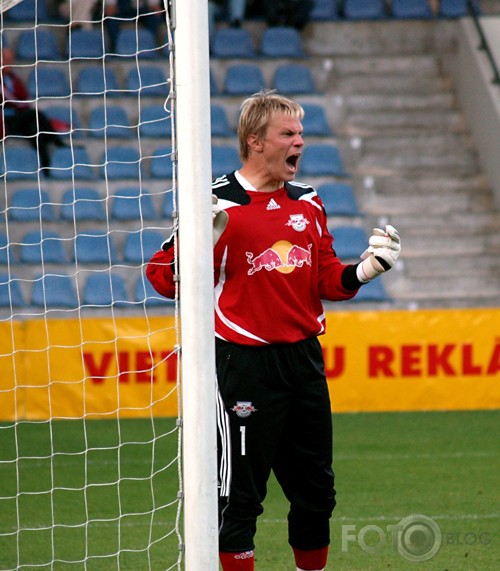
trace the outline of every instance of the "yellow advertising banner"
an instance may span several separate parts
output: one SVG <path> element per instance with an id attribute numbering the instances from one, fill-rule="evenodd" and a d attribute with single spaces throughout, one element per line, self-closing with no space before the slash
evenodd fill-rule
<path id="1" fill-rule="evenodd" d="M 51 418 L 176 416 L 178 407 L 178 392 L 176 386 L 178 371 L 178 336 L 173 316 L 147 318 L 97 319 L 6 322 L 0 323 L 0 420 L 40 420 Z M 324 354 L 333 412 L 491 409 L 500 408 L 500 309 L 439 310 L 350 312 L 336 311 L 327 314 L 327 333 L 320 338 Z"/>

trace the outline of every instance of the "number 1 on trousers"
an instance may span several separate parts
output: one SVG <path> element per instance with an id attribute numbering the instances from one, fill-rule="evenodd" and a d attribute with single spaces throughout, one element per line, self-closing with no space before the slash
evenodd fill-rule
<path id="1" fill-rule="evenodd" d="M 241 440 L 241 455 L 244 456 L 246 455 L 246 427 L 244 426 L 240 426 Z"/>

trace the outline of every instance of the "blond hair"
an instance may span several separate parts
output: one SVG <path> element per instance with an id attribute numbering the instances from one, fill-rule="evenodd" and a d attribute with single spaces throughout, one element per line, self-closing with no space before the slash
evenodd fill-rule
<path id="1" fill-rule="evenodd" d="M 276 113 L 283 113 L 292 117 L 302 120 L 304 113 L 303 108 L 297 103 L 273 91 L 263 91 L 253 95 L 245 100 L 241 105 L 238 132 L 240 158 L 244 162 L 249 158 L 250 148 L 247 142 L 248 137 L 253 134 L 259 137 L 264 137 L 271 119 Z"/>

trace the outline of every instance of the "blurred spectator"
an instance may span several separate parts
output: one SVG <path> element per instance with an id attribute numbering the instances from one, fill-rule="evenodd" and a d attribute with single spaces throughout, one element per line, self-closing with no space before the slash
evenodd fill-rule
<path id="1" fill-rule="evenodd" d="M 10 48 L 4 47 L 1 52 L 0 81 L 0 101 L 3 106 L 3 112 L 0 117 L 0 137 L 2 141 L 8 136 L 19 136 L 26 137 L 30 145 L 38 151 L 41 167 L 45 169 L 50 166 L 50 145 L 65 146 L 62 136 L 57 131 L 69 130 L 69 126 L 60 121 L 55 121 L 48 118 L 37 106 L 33 107 L 33 103 L 30 99 L 27 87 L 20 77 L 11 69 L 14 62 L 14 51 Z M 44 174 L 50 174 L 47 169 Z"/>
<path id="2" fill-rule="evenodd" d="M 70 21 L 71 27 L 74 28 L 82 27 L 87 29 L 92 27 L 92 22 L 95 9 L 98 3 L 98 0 L 63 0 L 59 6 L 59 15 L 65 20 Z"/>
<path id="3" fill-rule="evenodd" d="M 309 20 L 309 16 L 314 4 L 313 0 L 276 0 L 272 1 L 266 0 L 261 0 L 261 10 L 269 26 L 284 26 L 293 27 L 299 30 L 303 29 Z"/>
<path id="4" fill-rule="evenodd" d="M 223 21 L 228 22 L 230 26 L 237 27 L 241 26 L 245 15 L 247 0 L 208 0 L 209 30 L 210 43 L 211 45 L 215 32 L 217 21 Z"/>

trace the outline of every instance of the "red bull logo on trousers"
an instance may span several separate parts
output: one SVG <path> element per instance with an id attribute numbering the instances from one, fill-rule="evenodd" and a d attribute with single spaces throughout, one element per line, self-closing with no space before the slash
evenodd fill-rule
<path id="1" fill-rule="evenodd" d="M 269 271 L 276 270 L 282 273 L 290 273 L 297 267 L 301 267 L 305 264 L 311 266 L 312 260 L 311 254 L 312 244 L 309 244 L 307 249 L 297 245 L 292 245 L 289 241 L 281 240 L 257 255 L 251 252 L 246 252 L 247 260 L 251 267 L 248 271 L 248 275 L 252 275 L 257 272 L 263 269 Z"/>

